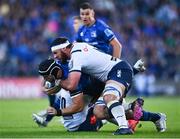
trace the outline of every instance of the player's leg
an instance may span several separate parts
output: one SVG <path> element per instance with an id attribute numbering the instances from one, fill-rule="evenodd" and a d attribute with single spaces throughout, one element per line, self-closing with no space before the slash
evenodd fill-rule
<path id="1" fill-rule="evenodd" d="M 156 113 L 152 112 L 144 111 L 142 106 L 144 105 L 144 100 L 141 98 L 137 98 L 136 100 L 131 103 L 130 103 L 129 107 L 130 105 L 130 110 L 132 110 L 132 112 L 133 112 L 131 117 L 133 117 L 130 119 L 133 119 L 137 121 L 150 121 L 154 123 L 158 132 L 164 132 L 166 129 L 166 115 L 162 113 Z M 133 123 L 129 123 L 133 125 L 131 126 L 135 126 L 132 124 L 135 124 L 131 121 L 129 121 Z M 129 117 L 128 115 L 127 117 Z"/>
<path id="2" fill-rule="evenodd" d="M 98 131 L 103 125 L 103 124 L 102 120 L 97 119 L 93 113 L 93 109 L 95 108 L 91 107 L 90 107 L 88 111 L 88 113 L 86 117 L 86 120 L 79 126 L 78 131 Z"/>
<path id="3" fill-rule="evenodd" d="M 124 98 L 123 101 L 123 107 L 125 108 L 126 118 L 127 118 L 129 127 L 134 131 L 135 131 L 135 129 L 139 122 L 140 117 L 142 116 L 143 112 L 142 113 L 143 108 L 142 108 L 144 101 L 142 98 L 137 98 L 136 100 L 131 103 L 127 103 Z"/>
<path id="4" fill-rule="evenodd" d="M 32 116 L 34 121 L 38 124 L 39 127 L 46 127 L 51 120 L 52 120 L 54 116 L 47 113 L 47 110 L 44 110 L 42 111 L 37 114 L 34 113 Z M 48 95 L 48 97 L 50 105 L 51 106 L 57 109 L 59 108 L 60 103 L 60 99 L 58 98 L 59 94 L 58 92 L 56 95 Z"/>
<path id="5" fill-rule="evenodd" d="M 131 129 L 128 127 L 128 123 L 126 119 L 125 112 L 124 108 L 123 108 L 122 104 L 119 100 L 123 98 L 125 88 L 123 84 L 115 82 L 116 81 L 109 80 L 106 85 L 104 90 L 103 99 L 105 102 L 109 112 L 113 115 L 114 119 L 117 121 L 119 128 L 114 134 L 114 135 L 127 134 L 131 134 L 133 133 Z"/>
<path id="6" fill-rule="evenodd" d="M 142 121 L 150 121 L 154 123 L 158 132 L 164 132 L 166 129 L 166 115 L 162 113 L 156 113 L 152 112 L 144 111 L 142 107 L 144 103 L 144 100 L 141 98 L 136 99 L 134 102 L 132 102 L 130 106 L 132 111 L 133 111 L 133 119 L 139 121 L 137 120 Z"/>
<path id="7" fill-rule="evenodd" d="M 166 130 L 166 115 L 163 113 L 155 113 L 151 112 L 143 111 L 143 114 L 141 118 L 140 117 L 140 121 L 150 121 L 154 123 L 158 132 L 165 132 Z"/>
<path id="8" fill-rule="evenodd" d="M 134 75 L 133 72 L 132 68 L 127 62 L 123 61 L 119 62 L 121 63 L 116 64 L 111 70 L 108 75 L 108 80 L 106 83 L 106 85 L 103 94 L 103 98 L 105 102 L 108 109 L 111 113 L 117 122 L 119 126 L 119 128 L 114 134 L 116 135 L 127 134 L 131 134 L 134 132 L 128 127 L 128 123 L 126 119 L 124 107 L 122 105 L 119 100 L 123 100 L 131 85 L 133 76 Z"/>
<path id="9" fill-rule="evenodd" d="M 133 67 L 133 71 L 134 75 L 139 73 L 140 72 L 144 72 L 146 69 L 144 61 L 141 59 L 140 59 L 137 61 L 136 62 Z"/>
<path id="10" fill-rule="evenodd" d="M 128 118 L 128 126 L 133 130 L 134 130 L 136 126 L 139 122 L 137 118 L 138 118 L 137 115 L 138 113 L 139 119 L 142 115 L 142 105 L 138 105 L 139 109 L 138 110 L 136 105 L 135 107 L 135 103 L 137 105 L 136 101 L 140 99 L 139 98 L 134 101 L 135 102 L 130 103 L 126 103 L 124 99 L 123 100 L 123 104 L 122 104 L 125 110 L 126 118 L 127 120 Z M 116 120 L 115 120 L 110 112 L 109 113 L 105 104 L 105 102 L 104 102 L 102 97 L 100 97 L 95 104 L 94 109 L 94 113 L 97 119 L 105 119 L 112 123 L 116 125 L 118 125 Z M 137 120 L 132 120 L 134 119 L 134 115 L 135 115 L 136 119 Z M 135 111 L 139 110 L 138 111 L 138 112 Z M 132 114 L 135 113 L 136 113 L 136 114 Z"/>

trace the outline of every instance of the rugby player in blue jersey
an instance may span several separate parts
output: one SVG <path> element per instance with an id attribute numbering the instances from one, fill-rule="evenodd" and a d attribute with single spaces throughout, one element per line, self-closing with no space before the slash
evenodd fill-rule
<path id="1" fill-rule="evenodd" d="M 83 26 L 79 29 L 78 34 L 76 40 L 78 42 L 85 42 L 96 47 L 100 50 L 113 56 L 119 58 L 121 57 L 122 46 L 120 42 L 118 40 L 109 26 L 101 20 L 97 19 L 95 19 L 95 13 L 92 7 L 89 3 L 88 4 L 87 2 L 80 5 L 80 16 L 83 23 Z"/>

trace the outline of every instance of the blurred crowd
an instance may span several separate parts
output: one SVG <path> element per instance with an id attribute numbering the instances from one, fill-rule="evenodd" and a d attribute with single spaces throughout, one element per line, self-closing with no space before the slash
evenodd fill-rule
<path id="1" fill-rule="evenodd" d="M 180 17 L 179 19 L 180 11 L 180 0 L 91 0 L 90 2 L 94 7 L 96 14 L 96 18 L 99 18 L 105 21 L 113 30 L 123 46 L 123 51 L 122 58 L 127 60 L 132 64 L 141 57 L 145 59 L 147 63 L 147 70 L 146 74 L 150 74 L 159 79 L 168 79 L 179 80 L 180 76 L 180 65 L 178 60 L 180 59 Z M 73 40 L 75 33 L 72 26 L 73 20 L 72 16 L 79 15 L 79 4 L 85 1 L 81 0 L 1 0 L 0 3 L 0 77 L 25 76 L 37 76 L 37 66 L 41 60 L 50 56 L 49 43 L 55 38 L 59 36 L 65 36 Z"/>

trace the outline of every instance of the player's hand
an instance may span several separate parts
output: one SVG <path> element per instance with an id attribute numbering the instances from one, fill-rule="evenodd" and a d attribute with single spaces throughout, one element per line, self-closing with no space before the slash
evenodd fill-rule
<path id="1" fill-rule="evenodd" d="M 58 85 L 59 86 L 55 86 L 50 88 L 43 87 L 42 90 L 44 92 L 49 95 L 54 94 L 55 94 L 60 91 L 61 87 Z"/>
<path id="2" fill-rule="evenodd" d="M 137 70 L 141 72 L 144 72 L 146 69 L 144 61 L 141 59 L 139 59 L 134 65 L 133 67 Z"/>
<path id="3" fill-rule="evenodd" d="M 59 81 L 58 80 L 56 81 L 51 81 L 51 82 L 46 80 L 45 79 L 44 84 L 42 88 L 42 91 L 49 95 L 54 94 L 56 94 L 58 92 L 60 92 L 58 91 L 62 88 L 59 86 Z"/>
<path id="4" fill-rule="evenodd" d="M 51 115 L 55 115 L 53 116 L 57 115 L 57 110 L 55 108 L 51 107 L 50 106 L 47 110 L 47 113 Z"/>

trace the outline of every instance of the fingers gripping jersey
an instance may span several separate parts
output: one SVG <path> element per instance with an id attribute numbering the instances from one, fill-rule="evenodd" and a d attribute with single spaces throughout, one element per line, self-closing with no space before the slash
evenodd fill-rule
<path id="1" fill-rule="evenodd" d="M 93 76 L 101 81 L 105 82 L 107 79 L 108 74 L 112 67 L 122 60 L 115 58 L 114 58 L 111 56 L 102 52 L 101 52 L 94 47 L 89 45 L 86 43 L 73 43 L 74 46 L 71 51 L 71 58 L 69 64 L 69 69 L 70 72 L 75 71 L 79 71 L 90 75 Z"/>

